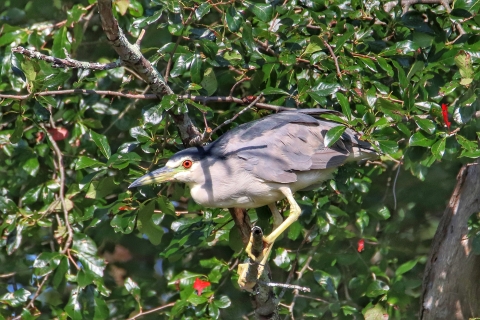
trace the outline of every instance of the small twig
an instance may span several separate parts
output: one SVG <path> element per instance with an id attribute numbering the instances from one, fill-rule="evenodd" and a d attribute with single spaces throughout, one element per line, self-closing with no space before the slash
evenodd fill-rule
<path id="1" fill-rule="evenodd" d="M 107 129 L 104 130 L 103 134 L 105 134 L 120 120 L 134 107 L 135 107 L 136 103 L 139 99 L 135 99 L 129 103 L 128 104 L 126 108 L 122 110 L 122 112 L 112 121 Z M 143 96 L 149 89 L 149 86 L 148 85 L 142 93 Z"/>
<path id="2" fill-rule="evenodd" d="M 108 70 L 116 68 L 123 66 L 123 62 L 119 60 L 105 64 L 94 62 L 87 62 L 75 60 L 68 57 L 64 59 L 54 57 L 43 54 L 35 50 L 27 49 L 20 46 L 18 47 L 12 48 L 12 52 L 21 54 L 26 56 L 30 58 L 41 60 L 51 63 L 53 68 L 76 68 L 96 70 Z"/>
<path id="3" fill-rule="evenodd" d="M 235 83 L 232 87 L 230 91 L 229 96 L 233 96 L 233 93 L 236 87 L 241 83 L 245 81 L 247 81 L 251 79 L 250 77 L 245 77 L 241 79 Z"/>
<path id="4" fill-rule="evenodd" d="M 38 287 L 35 293 L 29 302 L 26 307 L 26 309 L 30 309 L 30 308 L 34 307 L 34 303 L 37 297 L 39 296 L 42 289 L 46 282 L 49 278 L 52 273 L 47 273 L 49 274 L 46 274 L 41 282 Z M 20 315 L 16 317 L 12 319 L 14 320 L 19 320 L 23 317 Z"/>
<path id="5" fill-rule="evenodd" d="M 107 96 L 113 96 L 132 99 L 158 100 L 158 96 L 155 94 L 135 94 L 112 91 L 104 90 L 80 89 L 66 89 L 68 90 L 45 91 L 37 93 L 22 95 L 0 94 L 0 99 L 26 100 L 32 97 L 43 96 L 70 95 L 68 94 L 95 94 Z M 230 102 L 242 105 L 245 105 L 247 102 L 241 99 L 230 96 L 194 96 L 187 94 L 189 95 L 179 95 L 178 100 L 190 100 L 201 103 L 221 103 Z M 294 110 L 296 108 L 292 108 L 257 102 L 254 107 L 277 112 L 283 111 Z"/>
<path id="6" fill-rule="evenodd" d="M 298 285 L 289 284 L 279 283 L 273 283 L 261 281 L 257 281 L 261 284 L 271 287 L 280 287 L 285 289 L 298 290 L 305 292 L 310 292 L 311 290 L 311 289 L 307 287 L 303 287 Z"/>
<path id="7" fill-rule="evenodd" d="M 142 41 L 145 34 L 145 29 L 142 29 L 135 43 L 140 49 L 141 40 Z"/>
<path id="8" fill-rule="evenodd" d="M 65 188 L 65 168 L 63 162 L 63 155 L 58 145 L 51 135 L 46 129 L 42 123 L 41 125 L 42 129 L 50 142 L 53 148 L 57 158 L 57 162 L 60 179 L 60 183 L 59 196 L 61 203 L 64 215 L 64 221 L 68 236 L 65 242 L 63 249 L 60 250 L 61 253 L 64 254 L 68 251 L 71 245 L 73 238 L 73 230 L 68 220 L 68 212 L 64 194 Z"/>
<path id="9" fill-rule="evenodd" d="M 252 103 L 251 103 L 236 114 L 230 119 L 227 120 L 218 126 L 214 129 L 210 131 L 206 130 L 203 135 L 202 138 L 202 143 L 203 143 L 209 140 L 212 135 L 217 131 L 226 125 L 230 124 L 232 122 L 239 116 L 254 106 L 255 106 L 258 101 L 262 98 L 263 94 L 264 93 L 260 93 Z"/>
<path id="10" fill-rule="evenodd" d="M 301 250 L 307 241 L 311 233 L 314 229 L 316 227 L 313 227 L 307 231 L 304 236 L 304 238 L 299 246 L 296 251 L 296 254 L 295 259 L 292 265 L 292 267 L 287 277 L 286 284 L 289 284 L 293 277 L 299 258 L 299 254 Z M 279 299 L 281 299 L 282 298 L 286 291 L 287 290 L 282 290 L 280 294 L 279 295 Z M 299 278 L 300 279 L 301 275 Z"/>
<path id="11" fill-rule="evenodd" d="M 143 311 L 138 314 L 127 319 L 128 320 L 133 320 L 145 315 L 149 314 L 162 310 L 166 308 L 173 307 L 175 304 L 175 302 L 172 302 L 165 305 L 152 309 L 147 311 Z"/>
<path id="12" fill-rule="evenodd" d="M 338 61 L 338 59 L 334 52 L 332 48 L 326 40 L 322 38 L 322 40 L 324 44 L 328 49 L 330 53 L 332 58 L 334 61 L 337 73 L 337 77 L 338 76 L 340 80 L 342 76 Z"/>
<path id="13" fill-rule="evenodd" d="M 396 190 L 396 186 L 400 171 L 400 169 L 402 164 L 400 161 L 397 166 L 397 171 L 395 176 L 392 190 L 394 199 L 394 210 L 398 209 L 397 208 L 397 203 Z"/>
<path id="14" fill-rule="evenodd" d="M 10 272 L 12 273 L 0 274 L 0 278 L 8 278 L 13 276 L 17 273 L 15 272 Z"/>
<path id="15" fill-rule="evenodd" d="M 66 251 L 68 259 L 71 261 L 78 271 L 79 269 L 80 271 L 80 267 L 77 264 L 76 262 L 71 255 L 70 251 L 71 253 L 71 250 L 69 249 Z"/>

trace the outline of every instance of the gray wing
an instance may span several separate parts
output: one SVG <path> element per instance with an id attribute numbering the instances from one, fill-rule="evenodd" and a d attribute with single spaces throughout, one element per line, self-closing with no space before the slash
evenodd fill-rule
<path id="1" fill-rule="evenodd" d="M 222 157 L 237 157 L 242 160 L 243 167 L 259 178 L 268 181 L 283 183 L 295 182 L 297 178 L 295 171 L 305 171 L 317 169 L 325 169 L 339 166 L 346 162 L 355 153 L 353 148 L 364 145 L 360 148 L 371 146 L 366 142 L 360 140 L 354 131 L 347 129 L 334 146 L 326 148 L 324 144 L 324 136 L 330 128 L 340 125 L 332 122 L 316 119 L 302 112 L 281 112 L 240 126 L 228 132 L 211 144 L 210 151 Z M 312 109 L 317 111 L 322 109 Z"/>

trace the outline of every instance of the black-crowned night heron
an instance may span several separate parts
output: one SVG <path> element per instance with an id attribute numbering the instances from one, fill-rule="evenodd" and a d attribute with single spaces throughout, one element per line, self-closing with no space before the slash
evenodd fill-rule
<path id="1" fill-rule="evenodd" d="M 229 131 L 213 142 L 203 147 L 194 147 L 183 150 L 172 156 L 164 167 L 146 174 L 132 183 L 130 187 L 173 181 L 186 183 L 190 188 L 191 195 L 195 202 L 206 207 L 219 208 L 255 208 L 268 205 L 273 215 L 273 232 L 264 238 L 265 248 L 260 258 L 255 259 L 251 252 L 251 243 L 247 248 L 247 252 L 251 258 L 265 264 L 274 241 L 300 216 L 301 210 L 293 195 L 297 191 L 313 188 L 331 177 L 332 172 L 339 166 L 349 161 L 371 159 L 378 156 L 371 144 L 359 139 L 359 134 L 347 128 L 335 144 L 328 148 L 325 144 L 325 136 L 328 130 L 341 124 L 315 118 L 322 113 L 335 113 L 334 111 L 322 109 L 303 109 L 273 114 L 252 122 L 243 124 Z M 275 203 L 286 198 L 291 206 L 288 218 L 284 221 L 277 208 Z"/>

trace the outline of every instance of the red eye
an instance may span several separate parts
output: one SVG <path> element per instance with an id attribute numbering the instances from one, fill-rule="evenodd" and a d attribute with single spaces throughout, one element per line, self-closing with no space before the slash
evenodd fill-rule
<path id="1" fill-rule="evenodd" d="M 186 169 L 192 168 L 191 167 L 193 163 L 191 160 L 185 160 L 184 162 L 183 160 L 182 166 Z"/>

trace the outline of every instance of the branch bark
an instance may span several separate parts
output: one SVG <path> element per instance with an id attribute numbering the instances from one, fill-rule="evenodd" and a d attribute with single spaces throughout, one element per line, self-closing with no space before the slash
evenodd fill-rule
<path id="1" fill-rule="evenodd" d="M 123 64 L 132 69 L 147 83 L 158 98 L 174 93 L 161 75 L 143 55 L 138 46 L 130 43 L 120 27 L 112 12 L 112 0 L 98 0 L 98 7 L 103 29 L 106 35 L 108 40 L 118 55 Z M 202 135 L 187 114 L 175 114 L 171 113 L 173 119 L 179 130 L 182 141 L 185 146 L 190 146 L 192 141 L 198 141 Z"/>
<path id="2" fill-rule="evenodd" d="M 278 300 L 275 295 L 273 288 L 269 285 L 271 281 L 271 275 L 268 266 L 265 266 L 264 271 L 261 278 L 257 280 L 257 283 L 253 289 L 254 294 L 251 295 L 251 300 L 257 319 L 266 320 L 275 320 L 279 319 L 278 308 Z M 237 208 L 230 208 L 229 210 L 236 226 L 240 232 L 244 246 L 245 246 L 249 243 L 251 231 L 252 229 L 249 217 L 245 209 Z M 256 278 L 258 265 L 249 264 L 249 273 Z M 260 235 L 260 241 L 263 239 Z M 262 241 L 259 245 L 263 245 Z M 254 261 L 250 261 L 250 263 L 254 263 Z"/>
<path id="3" fill-rule="evenodd" d="M 480 211 L 480 162 L 478 159 L 476 163 L 462 167 L 457 177 L 457 184 L 442 218 L 435 235 L 423 278 L 423 293 L 421 299 L 420 319 L 424 320 L 453 319 L 467 319 L 480 316 L 480 287 L 477 283 L 480 279 L 480 257 L 472 252 L 472 241 L 468 237 L 468 230 L 467 223 L 471 215 Z"/>

